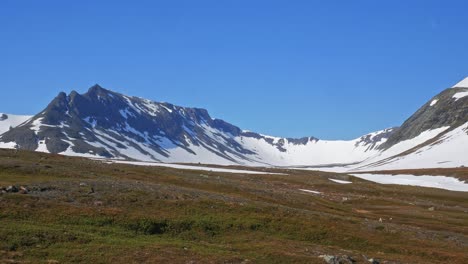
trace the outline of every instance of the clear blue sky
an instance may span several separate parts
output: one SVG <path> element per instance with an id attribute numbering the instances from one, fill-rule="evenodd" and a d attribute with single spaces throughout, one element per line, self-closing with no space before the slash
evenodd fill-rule
<path id="1" fill-rule="evenodd" d="M 115 91 L 180 105 L 207 108 L 213 117 L 220 118 L 246 129 L 266 134 L 291 137 L 312 136 L 327 139 L 350 139 L 372 131 L 400 124 L 431 97 L 468 75 L 468 1 L 395 0 L 391 1 L 288 1 L 260 0 L 166 1 L 37 1 L 3 0 L 0 4 L 0 112 L 23 114 L 37 114 L 60 91 L 85 91 L 95 83 Z"/>

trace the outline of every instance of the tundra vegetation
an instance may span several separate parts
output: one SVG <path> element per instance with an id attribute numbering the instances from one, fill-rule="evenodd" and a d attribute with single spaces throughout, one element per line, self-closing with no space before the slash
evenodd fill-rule
<path id="1" fill-rule="evenodd" d="M 259 175 L 223 173 L 207 171 L 185 170 L 163 167 L 149 167 L 118 164 L 107 164 L 101 161 L 25 151 L 0 150 L 0 241 L 0 262 L 17 263 L 262 263 L 325 263 L 334 257 L 359 263 L 369 263 L 369 259 L 382 263 L 463 263 L 468 258 L 468 193 L 410 186 L 380 185 L 343 174 L 285 169 L 268 169 L 269 172 L 284 173 Z M 468 169 L 425 170 L 424 174 L 445 174 L 467 179 Z M 339 184 L 328 179 L 350 180 L 352 184 Z M 266 170 L 259 168 L 247 168 L 251 170 Z M 318 192 L 306 192 L 299 189 Z"/>

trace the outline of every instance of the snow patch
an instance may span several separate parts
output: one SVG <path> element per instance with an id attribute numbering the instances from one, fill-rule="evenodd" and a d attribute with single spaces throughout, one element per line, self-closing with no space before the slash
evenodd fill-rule
<path id="1" fill-rule="evenodd" d="M 87 118 L 82 119 L 93 127 L 93 128 L 96 127 L 97 123 L 96 119 L 95 119 L 91 117 L 85 117 Z"/>
<path id="2" fill-rule="evenodd" d="M 119 112 L 123 118 L 124 117 L 126 119 L 128 119 L 129 116 L 134 117 L 135 117 L 134 113 L 130 112 L 128 108 L 127 108 L 123 110 L 119 110 Z"/>
<path id="3" fill-rule="evenodd" d="M 12 149 L 16 148 L 17 144 L 15 142 L 11 142 L 3 143 L 5 142 L 0 142 L 0 148 Z"/>
<path id="4" fill-rule="evenodd" d="M 98 158 L 101 156 L 93 154 L 91 152 L 89 153 L 80 153 L 74 152 L 72 148 L 73 146 L 74 145 L 70 145 L 65 151 L 59 153 L 59 154 L 69 156 L 81 157 L 88 158 Z"/>
<path id="5" fill-rule="evenodd" d="M 455 98 L 455 102 L 456 101 L 464 97 L 468 96 L 468 91 L 463 91 L 465 92 L 459 92 L 455 94 L 454 94 L 452 98 Z"/>
<path id="6" fill-rule="evenodd" d="M 301 191 L 311 193 L 317 194 L 321 194 L 321 192 L 311 190 L 305 189 L 298 189 Z"/>
<path id="7" fill-rule="evenodd" d="M 173 110 L 162 104 L 161 105 L 162 107 L 170 113 L 174 112 L 173 111 Z"/>
<path id="8" fill-rule="evenodd" d="M 111 160 L 112 163 L 127 164 L 142 166 L 152 166 L 167 167 L 179 169 L 190 170 L 199 170 L 217 172 L 227 173 L 246 174 L 257 174 L 286 175 L 288 174 L 257 171 L 242 170 L 234 169 L 229 169 L 213 167 L 200 166 L 196 166 L 176 164 L 164 163 L 146 162 L 124 161 L 119 161 Z"/>
<path id="9" fill-rule="evenodd" d="M 0 113 L 0 134 L 2 134 L 6 132 L 11 128 L 18 126 L 30 119 L 32 116 L 19 115 L 15 115 Z M 3 119 L 2 116 L 6 116 Z"/>
<path id="10" fill-rule="evenodd" d="M 350 184 L 353 182 L 343 180 L 333 179 L 329 178 L 329 180 L 337 183 L 344 184 Z"/>
<path id="11" fill-rule="evenodd" d="M 430 106 L 434 106 L 438 101 L 438 99 L 435 99 L 431 101 Z"/>
<path id="12" fill-rule="evenodd" d="M 405 185 L 436 188 L 454 191 L 468 192 L 468 185 L 464 182 L 452 177 L 440 176 L 420 176 L 400 174 L 400 175 L 374 174 L 351 174 L 352 176 L 382 184 L 390 184 Z"/>
<path id="13" fill-rule="evenodd" d="M 36 150 L 34 151 L 39 152 L 50 153 L 47 148 L 47 146 L 45 142 L 45 140 L 41 140 L 39 141 L 38 142 L 38 146 Z"/>

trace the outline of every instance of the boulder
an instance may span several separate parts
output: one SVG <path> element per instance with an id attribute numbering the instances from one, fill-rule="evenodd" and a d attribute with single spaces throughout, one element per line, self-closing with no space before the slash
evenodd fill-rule
<path id="1" fill-rule="evenodd" d="M 16 186 L 12 185 L 5 188 L 6 192 L 13 193 L 15 193 L 19 191 L 19 190 Z"/>
<path id="2" fill-rule="evenodd" d="M 321 255 L 320 258 L 323 258 L 326 263 L 331 264 L 353 264 L 357 262 L 352 258 L 346 255 L 339 256 L 329 255 Z"/>
<path id="3" fill-rule="evenodd" d="M 28 194 L 29 192 L 29 191 L 26 187 L 22 186 L 20 186 L 19 191 L 19 193 L 24 194 Z"/>

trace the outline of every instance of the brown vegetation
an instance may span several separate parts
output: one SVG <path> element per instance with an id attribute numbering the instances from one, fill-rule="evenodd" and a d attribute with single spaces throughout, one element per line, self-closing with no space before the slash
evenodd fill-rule
<path id="1" fill-rule="evenodd" d="M 314 171 L 274 170 L 288 175 L 252 175 L 113 164 L 105 164 L 100 161 L 21 151 L 0 150 L 0 186 L 21 185 L 28 189 L 28 194 L 14 193 L 0 193 L 0 262 L 25 263 L 68 263 L 72 262 L 93 263 L 325 263 L 320 255 L 346 255 L 361 263 L 369 263 L 367 259 L 374 258 L 386 263 L 462 263 L 467 259 L 468 245 L 468 194 L 428 188 L 376 184 L 347 175 Z M 332 183 L 329 178 L 348 180 L 353 184 Z M 321 194 L 303 192 L 298 189 L 318 190 Z"/>

